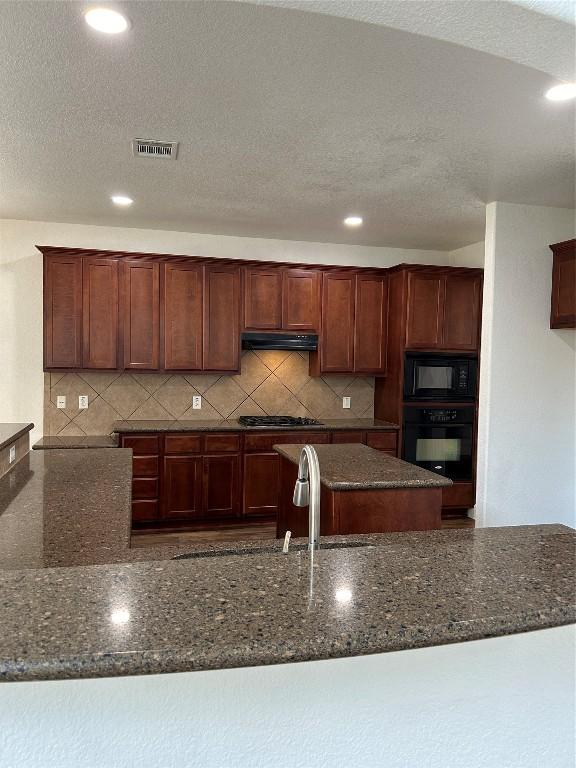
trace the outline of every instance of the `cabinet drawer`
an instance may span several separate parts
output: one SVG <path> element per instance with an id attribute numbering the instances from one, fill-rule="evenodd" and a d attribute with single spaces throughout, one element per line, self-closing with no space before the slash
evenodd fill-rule
<path id="1" fill-rule="evenodd" d="M 158 502 L 155 500 L 140 500 L 132 502 L 132 522 L 146 522 L 155 520 L 158 516 Z"/>
<path id="2" fill-rule="evenodd" d="M 340 444 L 341 443 L 365 443 L 366 434 L 362 432 L 348 431 L 344 431 L 340 432 L 336 432 L 332 434 L 332 443 Z"/>
<path id="3" fill-rule="evenodd" d="M 316 444 L 325 444 L 330 442 L 330 433 L 326 432 L 313 433 L 291 432 L 285 432 L 278 434 L 247 434 L 245 437 L 245 451 L 272 451 L 274 444 L 305 444 L 309 443 Z"/>
<path id="4" fill-rule="evenodd" d="M 139 499 L 158 499 L 158 478 L 138 478 L 133 480 L 132 487 L 132 498 L 136 500 Z"/>
<path id="5" fill-rule="evenodd" d="M 387 451 L 393 451 L 395 454 L 397 447 L 397 434 L 394 430 L 389 432 L 371 432 L 367 433 L 367 445 L 378 450 Z"/>
<path id="6" fill-rule="evenodd" d="M 134 456 L 156 454 L 159 452 L 159 437 L 157 436 L 145 435 L 147 436 L 122 436 L 122 447 L 127 448 L 132 448 Z"/>
<path id="7" fill-rule="evenodd" d="M 178 453 L 201 453 L 201 436 L 196 434 L 197 435 L 165 435 L 165 454 Z"/>
<path id="8" fill-rule="evenodd" d="M 230 452 L 239 452 L 240 448 L 240 436 L 235 434 L 206 434 L 205 439 L 205 453 Z"/>
<path id="9" fill-rule="evenodd" d="M 473 482 L 455 482 L 452 486 L 446 487 L 442 489 L 442 507 L 466 508 L 470 508 L 474 506 L 475 502 L 475 490 Z"/>
<path id="10" fill-rule="evenodd" d="M 157 456 L 148 456 L 144 457 L 133 457 L 133 477 L 157 477 L 159 473 L 159 462 Z"/>

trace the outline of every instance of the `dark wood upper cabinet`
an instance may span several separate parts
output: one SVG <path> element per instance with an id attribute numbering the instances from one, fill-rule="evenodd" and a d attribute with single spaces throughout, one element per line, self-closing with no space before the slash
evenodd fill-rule
<path id="1" fill-rule="evenodd" d="M 430 274 L 417 272 L 413 272 L 408 275 L 406 346 L 412 349 L 435 349 L 441 345 L 442 335 L 442 315 L 444 280 L 442 276 L 434 273 Z"/>
<path id="2" fill-rule="evenodd" d="M 244 326 L 249 329 L 273 330 L 280 329 L 282 324 L 282 273 L 280 269 L 273 268 L 269 269 L 248 267 L 244 269 Z"/>
<path id="3" fill-rule="evenodd" d="M 244 327 L 248 329 L 263 330 L 310 331 L 318 330 L 319 324 L 320 282 L 320 272 L 315 270 L 278 267 L 244 267 Z"/>
<path id="4" fill-rule="evenodd" d="M 205 266 L 204 294 L 203 369 L 209 371 L 223 371 L 238 372 L 240 363 L 240 268 L 232 266 L 211 266 Z"/>
<path id="5" fill-rule="evenodd" d="M 124 368 L 129 369 L 157 370 L 159 366 L 159 276 L 160 265 L 154 262 L 132 261 L 123 261 L 122 266 L 122 280 L 123 354 Z"/>
<path id="6" fill-rule="evenodd" d="M 44 369 L 62 368 L 66 369 L 81 368 L 82 362 L 82 260 L 75 256 L 52 256 L 44 259 Z"/>
<path id="7" fill-rule="evenodd" d="M 319 345 L 319 354 L 312 357 L 315 362 L 319 356 L 320 373 L 339 373 L 353 371 L 354 363 L 354 328 L 355 306 L 355 274 L 348 272 L 331 272 L 323 274 L 322 289 L 322 332 Z"/>
<path id="8" fill-rule="evenodd" d="M 479 346 L 481 303 L 482 305 L 482 276 L 476 272 L 472 275 L 444 269 L 431 272 L 416 271 L 408 273 L 406 340 L 406 348 L 415 349 L 476 351 Z"/>
<path id="9" fill-rule="evenodd" d="M 83 294 L 82 306 L 83 326 L 83 341 L 82 368 L 106 370 L 118 368 L 118 314 L 119 296 L 118 261 L 88 257 L 82 260 L 82 272 Z"/>
<path id="10" fill-rule="evenodd" d="M 387 277 L 380 275 L 358 274 L 356 278 L 356 287 L 354 337 L 354 371 L 358 373 L 385 375 L 386 371 L 386 365 L 388 298 L 388 282 Z"/>
<path id="11" fill-rule="evenodd" d="M 320 281 L 321 273 L 317 271 L 300 269 L 284 269 L 283 274 L 282 297 L 282 329 L 289 331 L 315 331 L 319 330 Z"/>
<path id="12" fill-rule="evenodd" d="M 203 269 L 202 265 L 173 264 L 167 263 L 163 265 L 162 284 L 162 333 L 165 370 L 202 370 L 203 292 Z"/>
<path id="13" fill-rule="evenodd" d="M 442 348 L 449 350 L 475 351 L 479 345 L 481 299 L 482 282 L 480 277 L 476 276 L 449 275 L 445 276 L 444 293 Z"/>
<path id="14" fill-rule="evenodd" d="M 553 264 L 550 327 L 554 329 L 565 328 L 576 328 L 576 239 L 559 243 L 550 246 L 553 253 Z"/>

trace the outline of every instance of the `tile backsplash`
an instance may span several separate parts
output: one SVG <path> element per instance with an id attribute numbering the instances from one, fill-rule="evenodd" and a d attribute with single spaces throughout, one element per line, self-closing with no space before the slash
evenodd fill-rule
<path id="1" fill-rule="evenodd" d="M 335 375 L 312 379 L 308 374 L 308 353 L 280 351 L 243 352 L 240 375 L 163 374 L 86 372 L 59 374 L 45 374 L 44 403 L 44 435 L 103 435 L 110 434 L 114 420 L 178 420 L 236 419 L 242 415 L 288 415 L 321 418 L 373 418 L 374 377 Z M 78 395 L 89 395 L 89 408 L 84 410 L 78 409 Z M 66 396 L 67 409 L 56 409 L 56 400 L 59 395 Z M 202 409 L 192 409 L 193 395 L 202 395 Z M 342 409 L 343 395 L 351 396 L 351 409 Z"/>

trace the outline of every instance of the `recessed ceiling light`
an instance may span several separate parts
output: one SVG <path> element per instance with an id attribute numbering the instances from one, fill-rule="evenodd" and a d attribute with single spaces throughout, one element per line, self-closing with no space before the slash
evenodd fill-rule
<path id="1" fill-rule="evenodd" d="M 567 82 L 555 86 L 549 89 L 546 93 L 546 98 L 552 101 L 564 101 L 576 98 L 576 83 L 571 82 Z"/>
<path id="2" fill-rule="evenodd" d="M 120 206 L 124 206 L 124 207 L 132 205 L 133 199 L 127 196 L 121 195 L 114 195 L 110 197 L 114 204 Z"/>
<path id="3" fill-rule="evenodd" d="M 125 31 L 128 27 L 128 20 L 120 13 L 108 8 L 93 8 L 85 13 L 85 19 L 88 25 L 100 32 L 108 34 L 117 34 Z"/>
<path id="4" fill-rule="evenodd" d="M 343 220 L 346 226 L 353 227 L 361 226 L 363 223 L 363 218 L 359 216 L 349 216 Z"/>

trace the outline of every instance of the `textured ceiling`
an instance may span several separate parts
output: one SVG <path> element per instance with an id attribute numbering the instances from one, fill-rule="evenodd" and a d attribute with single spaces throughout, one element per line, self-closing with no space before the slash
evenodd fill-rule
<path id="1" fill-rule="evenodd" d="M 233 2 L 148 2 L 121 4 L 133 23 L 129 33 L 108 39 L 85 27 L 82 2 L 0 2 L 0 122 L 0 217 L 405 247 L 450 249 L 483 239 L 485 202 L 495 200 L 567 207 L 573 205 L 573 104 L 549 104 L 541 96 L 551 82 L 550 75 L 481 51 L 379 25 L 296 10 Z M 136 136 L 180 141 L 180 153 L 177 162 L 132 158 L 129 141 Z M 113 209 L 108 198 L 115 192 L 130 194 L 137 202 L 128 210 Z M 340 219 L 350 212 L 364 215 L 365 227 L 353 231 L 344 229 Z"/>
<path id="2" fill-rule="evenodd" d="M 539 70 L 561 80 L 575 80 L 576 76 L 574 13 L 576 8 L 576 0 L 456 0 L 236 0 L 276 7 L 288 8 L 351 19 L 365 23 L 384 26 L 446 41 L 487 53 Z"/>

